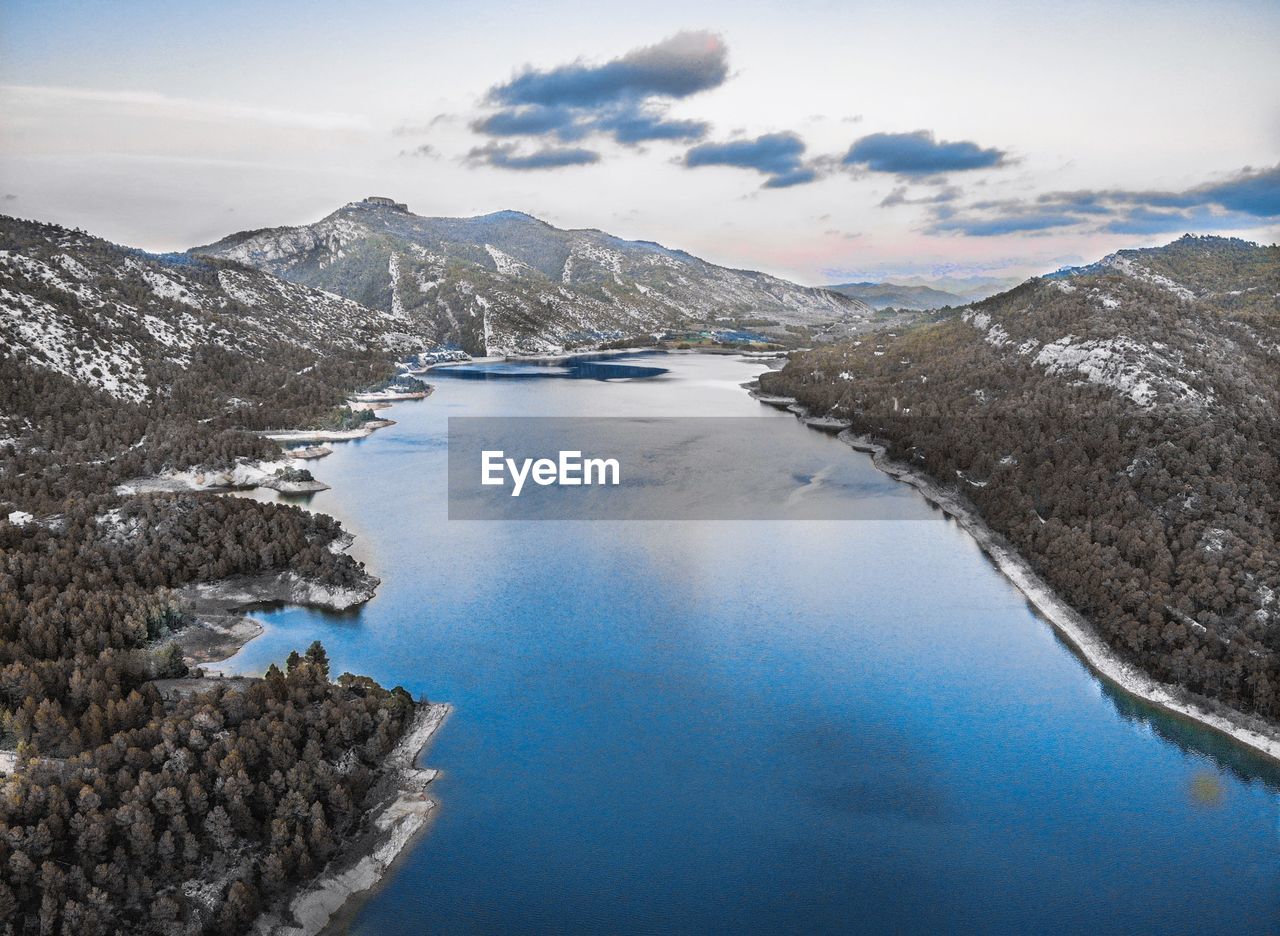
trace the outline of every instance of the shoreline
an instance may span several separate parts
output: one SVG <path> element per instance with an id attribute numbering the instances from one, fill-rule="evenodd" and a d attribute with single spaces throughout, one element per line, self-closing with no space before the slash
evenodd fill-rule
<path id="1" fill-rule="evenodd" d="M 961 496 L 949 491 L 911 467 L 888 457 L 886 447 L 867 435 L 854 434 L 845 423 L 835 436 L 853 450 L 869 455 L 874 467 L 892 478 L 915 488 L 927 501 L 952 516 L 1004 576 L 1008 578 L 1096 677 L 1132 696 L 1176 716 L 1190 720 L 1227 737 L 1273 762 L 1280 763 L 1280 731 L 1259 719 L 1170 684 L 1160 682 L 1117 655 L 1082 614 L 1076 611 L 1040 578 L 1021 555 L 1011 548 Z M 760 402 L 791 412 L 812 428 L 830 433 L 844 421 L 812 416 L 792 398 L 770 396 L 748 386 L 748 393 Z"/>
<path id="2" fill-rule="evenodd" d="M 387 769 L 368 796 L 376 804 L 366 812 L 361 827 L 317 877 L 290 896 L 287 905 L 261 914 L 250 930 L 259 936 L 319 936 L 350 899 L 377 886 L 423 829 L 438 805 L 426 795 L 427 788 L 439 775 L 438 769 L 415 766 L 419 757 L 453 709 L 448 703 L 418 703 L 416 715 L 387 759 Z"/>
<path id="3" fill-rule="evenodd" d="M 318 874 L 263 910 L 248 932 L 263 936 L 319 936 L 354 896 L 378 886 L 410 844 L 419 838 L 438 804 L 426 796 L 426 788 L 440 774 L 437 769 L 416 767 L 416 761 L 453 710 L 450 704 L 419 702 L 414 717 L 385 761 L 385 767 L 370 791 L 359 827 Z M 336 587 L 286 571 L 272 575 L 251 576 L 191 584 L 174 592 L 193 611 L 194 622 L 173 636 L 192 665 L 203 667 L 224 663 L 267 630 L 263 624 L 244 612 L 263 605 L 286 604 L 342 614 L 372 599 L 382 580 L 366 571 L 362 582 L 351 588 Z M 275 441 L 310 444 L 360 439 L 396 422 L 378 418 L 353 431 L 298 431 L 264 434 Z M 350 548 L 355 536 L 345 531 L 327 546 L 333 552 Z M 216 672 L 198 677 L 200 685 L 239 679 Z M 416 401 L 430 396 L 429 392 L 404 398 Z M 324 449 L 310 458 L 330 454 L 332 450 Z"/>
<path id="4" fill-rule="evenodd" d="M 395 420 L 383 419 L 375 419 L 365 422 L 360 428 L 348 430 L 289 430 L 265 431 L 259 434 L 264 438 L 281 443 L 313 443 L 347 441 L 365 438 L 377 430 L 395 424 Z"/>
<path id="5" fill-rule="evenodd" d="M 367 571 L 355 588 L 340 588 L 287 571 L 279 573 L 237 577 L 206 583 L 191 583 L 177 591 L 178 598 L 193 611 L 194 623 L 173 635 L 191 666 L 217 665 L 233 658 L 245 645 L 265 633 L 264 625 L 245 612 L 266 605 L 295 605 L 341 614 L 372 599 L 381 580 Z M 227 493 L 263 488 L 286 494 L 309 493 L 332 488 L 322 482 L 282 482 L 270 476 L 264 468 L 294 467 L 293 461 L 325 457 L 333 452 L 328 446 L 305 443 L 346 441 L 365 438 L 377 430 L 395 424 L 394 420 L 377 418 L 354 430 L 292 430 L 262 435 L 275 441 L 304 443 L 301 449 L 285 450 L 285 462 L 242 463 L 218 477 L 218 483 L 207 483 L 205 472 L 192 471 L 131 481 L 116 488 L 119 493 L 135 494 L 156 491 L 203 491 Z M 353 544 L 355 536 L 344 531 L 327 546 L 333 552 L 343 552 Z M 407 398 L 418 401 L 430 396 L 430 391 Z M 385 409 L 392 403 L 377 404 Z"/>
<path id="6" fill-rule="evenodd" d="M 239 461 L 229 469 L 214 469 L 192 468 L 179 471 L 171 471 L 148 477 L 134 478 L 117 485 L 114 489 L 117 494 L 128 496 L 151 493 L 211 492 L 218 493 L 265 488 L 288 494 L 310 494 L 329 489 L 329 485 L 316 481 L 288 481 L 274 475 L 277 470 L 298 470 L 297 457 L 286 454 L 285 458 L 268 461 Z"/>
<path id="7" fill-rule="evenodd" d="M 342 588 L 287 572 L 235 577 L 211 582 L 191 583 L 173 591 L 173 596 L 192 613 L 192 623 L 168 637 L 182 649 L 184 658 L 193 667 L 216 666 L 234 657 L 244 646 L 264 633 L 266 628 L 247 611 L 270 605 L 286 605 L 314 608 L 335 613 L 348 611 L 372 599 L 380 582 L 378 578 L 367 573 L 357 586 Z M 352 540 L 341 538 L 332 542 L 345 548 Z"/>

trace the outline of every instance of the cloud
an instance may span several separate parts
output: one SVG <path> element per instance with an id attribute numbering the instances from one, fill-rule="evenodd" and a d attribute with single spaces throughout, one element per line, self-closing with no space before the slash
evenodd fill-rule
<path id="1" fill-rule="evenodd" d="M 1049 192 L 1029 200 L 978 201 L 959 210 L 936 206 L 927 230 L 932 233 L 960 233 L 976 237 L 1079 226 L 1082 230 L 1141 235 L 1199 231 L 1243 229 L 1280 217 L 1280 165 L 1259 169 L 1247 167 L 1220 180 L 1203 183 L 1183 190 L 1134 190 L 1112 189 Z"/>
<path id="2" fill-rule="evenodd" d="M 1280 216 L 1280 163 L 1268 169 L 1254 170 L 1248 166 L 1226 181 L 1202 186 L 1187 193 L 1231 211 L 1237 211 L 1258 217 L 1269 218 Z"/>
<path id="3" fill-rule="evenodd" d="M 471 150 L 466 158 L 467 163 L 513 170 L 530 170 L 551 169 L 592 164 L 600 161 L 599 153 L 581 148 L 565 148 L 545 147 L 526 154 L 520 154 L 514 145 L 491 143 Z"/>
<path id="4" fill-rule="evenodd" d="M 507 82 L 490 88 L 482 101 L 491 111 L 471 122 L 473 131 L 490 137 L 550 137 L 562 143 L 579 141 L 595 133 L 610 137 L 628 147 L 651 141 L 693 142 L 705 138 L 710 128 L 704 120 L 668 119 L 667 112 L 672 102 L 721 85 L 728 77 L 727 47 L 719 36 L 709 32 L 682 32 L 651 46 L 637 49 L 598 66 L 580 61 L 543 71 L 528 67 Z"/>
<path id="5" fill-rule="evenodd" d="M 354 130 L 367 128 L 369 122 L 363 117 L 335 112 L 298 111 L 261 107 L 233 102 L 175 97 L 156 92 L 106 90 L 64 87 L 11 85 L 0 85 L 0 93 L 47 108 L 66 103 L 82 103 L 130 114 L 206 123 L 251 123 L 317 130 Z"/>
<path id="6" fill-rule="evenodd" d="M 624 110 L 597 121 L 597 128 L 611 132 L 618 142 L 626 144 L 657 140 L 692 141 L 704 138 L 710 129 L 708 123 L 691 120 L 668 120 L 642 111 Z"/>
<path id="7" fill-rule="evenodd" d="M 554 133 L 562 139 L 577 139 L 584 135 L 587 129 L 578 127 L 578 116 L 572 109 L 563 107 L 534 106 L 517 109 L 499 111 L 472 123 L 472 129 L 480 133 L 493 136 L 516 136 Z"/>
<path id="8" fill-rule="evenodd" d="M 399 155 L 409 157 L 439 159 L 440 157 L 438 152 L 432 144 L 424 143 L 413 148 L 401 150 Z"/>
<path id="9" fill-rule="evenodd" d="M 971 141 L 937 141 L 931 131 L 920 130 L 909 133 L 876 133 L 861 138 L 852 145 L 842 160 L 846 166 L 912 177 L 996 167 L 1004 164 L 1007 153 L 995 148 L 983 148 Z"/>
<path id="10" fill-rule="evenodd" d="M 683 98 L 722 84 L 728 76 L 727 49 L 721 38 L 712 32 L 680 32 L 654 45 L 634 50 L 602 65 L 588 65 L 581 61 L 542 72 L 529 67 L 506 83 L 489 89 L 488 99 L 495 104 L 507 106 L 534 105 L 548 107 L 564 106 L 585 108 L 651 97 Z"/>
<path id="11" fill-rule="evenodd" d="M 632 102 L 587 113 L 580 109 L 564 107 L 534 106 L 499 111 L 473 122 L 472 129 L 483 134 L 496 137 L 553 136 L 563 142 L 577 141 L 592 133 L 603 133 L 613 136 L 619 143 L 630 144 L 656 140 L 690 141 L 703 138 L 710 127 L 704 122 L 685 120 L 666 120 L 659 111 Z"/>
<path id="12" fill-rule="evenodd" d="M 708 166 L 728 166 L 753 170 L 768 177 L 764 183 L 764 188 L 785 188 L 814 181 L 819 175 L 814 167 L 803 162 L 807 144 L 796 134 L 788 132 L 762 135 L 753 139 L 701 144 L 690 149 L 683 158 L 683 165 L 689 168 Z"/>
<path id="13" fill-rule="evenodd" d="M 935 193 L 931 195 L 912 198 L 908 194 L 909 190 L 907 186 L 898 186 L 880 202 L 880 207 L 892 207 L 900 205 L 932 205 L 948 203 L 956 200 L 964 193 L 958 186 L 945 186 Z"/>
<path id="14" fill-rule="evenodd" d="M 935 220 L 928 229 L 930 233 L 959 233 L 971 236 L 994 236 L 1012 233 L 1040 232 L 1055 228 L 1070 226 L 1079 223 L 1079 218 L 1064 214 L 1049 212 L 1027 212 L 989 218 L 978 218 L 962 216 L 945 217 Z"/>
<path id="15" fill-rule="evenodd" d="M 786 188 L 798 185 L 810 183 L 818 178 L 818 174 L 814 169 L 802 167 L 789 172 L 776 175 L 769 178 L 763 184 L 763 188 Z"/>

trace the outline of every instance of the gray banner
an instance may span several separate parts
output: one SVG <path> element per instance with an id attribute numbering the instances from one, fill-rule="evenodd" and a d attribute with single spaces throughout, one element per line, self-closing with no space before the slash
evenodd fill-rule
<path id="1" fill-rule="evenodd" d="M 910 491 L 875 470 L 866 458 L 830 436 L 808 429 L 790 417 L 686 418 L 450 417 L 448 437 L 449 518 L 462 520 L 559 519 L 592 520 L 874 520 L 919 518 L 919 509 L 909 509 Z"/>

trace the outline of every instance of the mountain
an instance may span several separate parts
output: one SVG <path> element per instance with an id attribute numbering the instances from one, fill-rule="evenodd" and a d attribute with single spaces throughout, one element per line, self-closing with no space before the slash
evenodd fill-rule
<path id="1" fill-rule="evenodd" d="M 417 715 L 410 695 L 347 673 L 332 683 L 321 643 L 269 670 L 265 678 L 206 679 L 187 665 L 212 647 L 215 658 L 248 637 L 236 609 L 246 600 L 323 602 L 337 609 L 368 598 L 378 581 L 344 550 L 352 541 L 335 519 L 292 505 L 236 497 L 140 490 L 121 482 L 189 468 L 201 487 L 210 468 L 229 481 L 234 466 L 279 489 L 312 479 L 256 430 L 330 418 L 368 425 L 373 413 L 342 406 L 351 391 L 396 378 L 396 350 L 422 348 L 400 317 L 225 261 L 144 254 L 66 228 L 0 217 L 0 670 L 0 743 L 2 858 L 0 932 L 144 933 L 163 923 L 172 933 L 251 932 L 264 895 L 290 893 L 324 868 L 339 846 L 372 827 L 385 799 L 367 793 L 398 782 L 391 753 Z M 318 798 L 299 811 L 295 799 L 256 797 L 252 813 L 235 789 L 263 791 L 285 771 L 297 790 L 323 790 L 328 816 Z M 28 852 L 54 873 L 40 880 Z M 64 790 L 89 791 L 70 804 Z M 305 836 L 304 851 L 282 844 Z"/>
<path id="2" fill-rule="evenodd" d="M 863 302 L 819 288 L 805 287 L 758 272 L 728 269 L 652 242 L 626 240 L 595 230 L 562 230 L 521 212 L 504 211 L 473 218 L 421 217 L 388 198 L 372 197 L 346 205 L 315 224 L 241 232 L 190 251 L 192 255 L 235 260 L 291 281 L 331 291 L 375 309 L 407 317 L 439 344 L 455 344 L 472 353 L 548 352 L 714 321 L 808 324 L 835 321 L 869 323 L 872 310 Z"/>
<path id="3" fill-rule="evenodd" d="M 1235 239 L 1187 236 L 1160 248 L 1118 251 L 1096 263 L 1033 279 L 938 322 L 792 355 L 784 370 L 761 376 L 761 386 L 886 441 L 889 454 L 963 497 L 1125 660 L 1183 691 L 1280 722 L 1280 250 Z"/>
<path id="4" fill-rule="evenodd" d="M 894 308 L 915 311 L 929 311 L 949 306 L 963 305 L 969 300 L 963 296 L 922 285 L 909 285 L 887 282 L 857 282 L 831 285 L 826 288 L 866 303 L 874 309 Z"/>
<path id="5" fill-rule="evenodd" d="M 104 490 L 132 478 L 191 467 L 228 469 L 240 459 L 276 457 L 280 448 L 257 433 L 283 427 L 354 428 L 370 414 L 343 407 L 350 392 L 384 386 L 398 375 L 397 361 L 427 344 L 407 316 L 377 310 L 228 261 L 179 255 L 152 255 L 58 226 L 0 216 L 0 518 L 13 511 L 52 512 L 78 493 Z"/>
<path id="6" fill-rule="evenodd" d="M 82 232 L 0 215 L 0 345 L 19 362 L 58 373 L 122 400 L 137 402 L 155 398 L 161 390 L 160 374 L 188 368 L 202 352 L 217 349 L 248 359 L 265 361 L 286 348 L 309 355 L 349 355 L 375 348 L 391 352 L 420 350 L 425 342 L 411 319 L 401 311 L 371 310 L 340 296 L 286 281 L 236 263 L 179 254 L 155 255 L 113 244 Z"/>
<path id="7" fill-rule="evenodd" d="M 1022 283 L 1022 277 L 1012 276 L 943 276 L 927 277 L 916 275 L 912 276 L 895 277 L 895 282 L 905 286 L 923 286 L 962 297 L 965 302 L 975 302 L 1008 290 Z"/>
<path id="8" fill-rule="evenodd" d="M 1188 236 L 1162 248 L 1119 251 L 1092 265 L 1062 270 L 965 309 L 960 317 L 1006 360 L 1022 360 L 1039 371 L 1108 388 L 1144 410 L 1163 405 L 1225 415 L 1242 394 L 1245 399 L 1262 397 L 1275 391 L 1276 296 L 1280 291 L 1280 251 L 1235 239 Z"/>

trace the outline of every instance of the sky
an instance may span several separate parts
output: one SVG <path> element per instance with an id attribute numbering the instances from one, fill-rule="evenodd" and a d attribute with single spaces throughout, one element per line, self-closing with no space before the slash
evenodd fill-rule
<path id="1" fill-rule="evenodd" d="M 457 216 L 520 209 L 562 227 L 587 227 L 682 248 L 719 264 L 767 271 L 809 284 L 922 277 L 1023 276 L 1096 259 L 1118 248 L 1162 244 L 1186 232 L 1231 234 L 1271 244 L 1280 236 L 1280 2 L 1233 2 L 840 2 L 503 2 L 128 2 L 124 0 L 0 0 L 0 213 L 76 226 L 117 242 L 152 250 L 186 249 L 239 230 L 313 222 L 345 203 L 372 194 L 394 197 L 419 214 Z"/>

